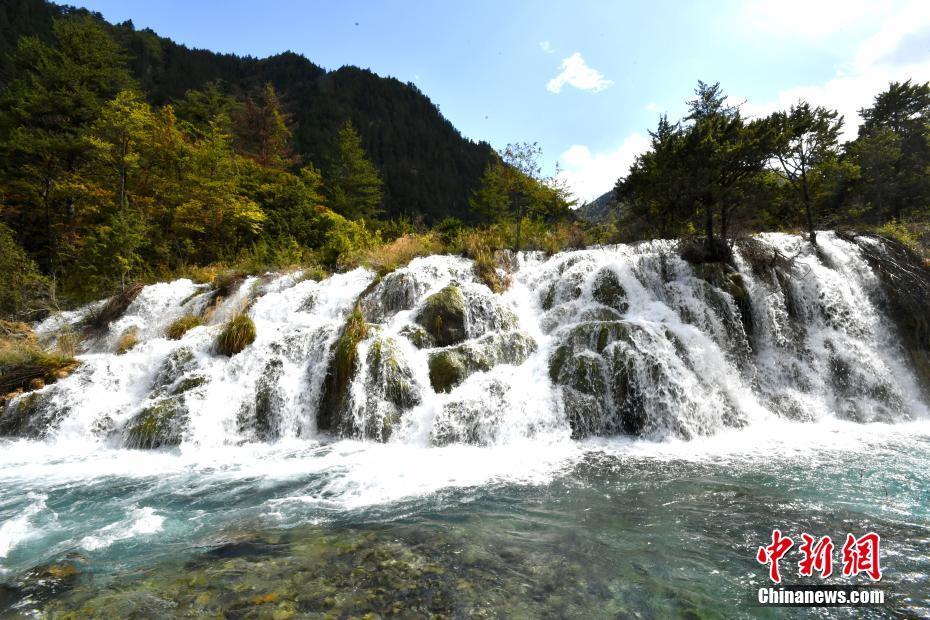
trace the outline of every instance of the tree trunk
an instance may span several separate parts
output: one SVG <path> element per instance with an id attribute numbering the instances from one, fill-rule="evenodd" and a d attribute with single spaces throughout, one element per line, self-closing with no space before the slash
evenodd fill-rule
<path id="1" fill-rule="evenodd" d="M 813 221 L 812 206 L 808 188 L 805 177 L 802 181 L 801 187 L 802 191 L 802 200 L 804 204 L 806 219 L 808 233 L 811 244 L 816 245 L 816 234 Z"/>

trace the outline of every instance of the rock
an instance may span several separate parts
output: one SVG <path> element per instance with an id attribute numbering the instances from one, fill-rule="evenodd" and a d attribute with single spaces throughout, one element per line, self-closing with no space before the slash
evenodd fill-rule
<path id="1" fill-rule="evenodd" d="M 731 296 L 739 313 L 739 317 L 745 334 L 749 337 L 753 332 L 753 324 L 751 299 L 742 276 L 737 270 L 727 263 L 719 262 L 707 262 L 691 266 L 696 276 L 713 286 Z"/>
<path id="2" fill-rule="evenodd" d="M 519 364 L 526 360 L 536 349 L 536 341 L 522 332 L 515 331 L 502 333 L 498 332 L 485 335 L 477 340 L 434 352 L 429 356 L 429 371 L 431 384 L 435 392 L 449 392 L 474 372 L 487 371 L 500 363 Z"/>
<path id="3" fill-rule="evenodd" d="M 176 446 L 181 443 L 189 421 L 189 416 L 181 397 L 174 396 L 163 398 L 144 408 L 128 423 L 127 438 L 127 447 L 150 449 L 163 447 Z"/>
<path id="4" fill-rule="evenodd" d="M 392 338 L 377 337 L 369 348 L 365 362 L 367 372 L 365 392 L 366 400 L 360 411 L 361 421 L 352 421 L 362 427 L 353 429 L 355 434 L 360 434 L 370 439 L 385 441 L 390 438 L 394 428 L 401 418 L 404 412 L 419 404 L 422 400 L 419 386 L 397 342 Z"/>
<path id="5" fill-rule="evenodd" d="M 70 412 L 70 408 L 57 405 L 51 393 L 46 391 L 16 396 L 4 404 L 0 410 L 0 436 L 21 437 L 35 439 L 45 439 Z"/>
<path id="6" fill-rule="evenodd" d="M 418 280 L 413 272 L 406 269 L 399 269 L 384 276 L 367 293 L 363 294 L 361 301 L 361 307 L 366 317 L 373 322 L 381 322 L 401 311 L 410 310 L 414 308 L 420 296 L 425 290 L 426 285 Z"/>
<path id="7" fill-rule="evenodd" d="M 152 390 L 156 392 L 164 392 L 181 380 L 185 374 L 197 367 L 196 360 L 192 349 L 188 347 L 181 347 L 171 352 L 162 362 L 161 365 L 155 375 L 152 386 Z"/>
<path id="8" fill-rule="evenodd" d="M 612 269 L 604 268 L 599 271 L 594 277 L 592 285 L 592 298 L 599 303 L 622 314 L 628 310 L 629 305 L 626 299 L 626 292 L 619 280 L 618 276 Z"/>
<path id="9" fill-rule="evenodd" d="M 419 325 L 415 324 L 411 324 L 402 328 L 399 333 L 405 337 L 417 347 L 421 349 L 434 347 L 435 343 L 433 339 L 425 329 Z"/>
<path id="10" fill-rule="evenodd" d="M 416 322 L 424 328 L 434 339 L 438 346 L 448 346 L 462 342 L 466 337 L 466 321 L 465 298 L 460 288 L 454 284 L 450 284 L 440 291 L 428 297 L 416 318 Z"/>
<path id="11" fill-rule="evenodd" d="M 269 441 L 279 438 L 281 434 L 281 418 L 284 405 L 284 401 L 279 392 L 278 383 L 283 372 L 283 361 L 277 358 L 269 361 L 265 366 L 257 382 L 254 402 L 246 405 L 238 416 L 238 424 L 240 433 L 253 436 L 262 441 Z"/>
<path id="12" fill-rule="evenodd" d="M 317 427 L 322 430 L 338 430 L 345 419 L 349 402 L 348 393 L 352 382 L 358 370 L 357 349 L 359 343 L 368 337 L 369 327 L 360 304 L 356 304 L 336 342 L 324 381 L 322 395 L 317 420 Z"/>

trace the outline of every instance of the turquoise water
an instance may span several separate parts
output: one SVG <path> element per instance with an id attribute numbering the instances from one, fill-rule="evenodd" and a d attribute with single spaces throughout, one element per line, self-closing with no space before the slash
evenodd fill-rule
<path id="1" fill-rule="evenodd" d="M 798 540 L 802 531 L 842 541 L 847 532 L 881 534 L 886 606 L 866 610 L 876 617 L 918 617 L 930 615 L 930 495 L 930 425 L 924 422 L 891 425 L 826 422 L 810 424 L 774 422 L 691 442 L 608 441 L 533 443 L 496 448 L 461 446 L 425 448 L 352 442 L 243 446 L 215 452 L 142 452 L 23 442 L 4 442 L 0 470 L 0 531 L 5 609 L 9 614 L 75 612 L 77 616 L 226 615 L 230 617 L 284 617 L 374 613 L 415 617 L 427 614 L 498 617 L 708 617 L 809 615 L 812 610 L 766 609 L 754 604 L 757 589 L 767 584 L 767 569 L 755 561 L 755 552 L 776 527 Z M 823 582 L 798 578 L 795 549 L 781 562 L 785 584 Z M 836 572 L 826 583 L 870 583 L 867 578 L 845 578 Z M 851 609 L 813 610 L 825 617 L 853 615 Z"/>

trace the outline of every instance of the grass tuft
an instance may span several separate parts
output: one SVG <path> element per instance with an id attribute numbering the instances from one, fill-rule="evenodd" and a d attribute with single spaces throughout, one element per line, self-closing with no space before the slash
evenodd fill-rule
<path id="1" fill-rule="evenodd" d="M 225 325 L 217 339 L 216 346 L 217 352 L 222 355 L 230 356 L 237 354 L 254 341 L 256 337 L 256 328 L 254 323 L 248 315 L 244 313 L 240 313 L 231 318 Z"/>
<path id="2" fill-rule="evenodd" d="M 189 314 L 179 318 L 169 325 L 165 332 L 166 338 L 173 340 L 179 340 L 190 330 L 203 324 L 203 320 L 195 315 Z"/>
<path id="3" fill-rule="evenodd" d="M 133 348 L 139 343 L 138 330 L 135 326 L 132 326 L 123 331 L 118 340 L 116 346 L 116 353 L 120 355 L 124 354 Z"/>

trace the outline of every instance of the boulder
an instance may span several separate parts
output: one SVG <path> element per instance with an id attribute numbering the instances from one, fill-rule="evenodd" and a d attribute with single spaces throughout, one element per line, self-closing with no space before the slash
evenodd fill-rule
<path id="1" fill-rule="evenodd" d="M 499 364 L 519 364 L 526 360 L 536 349 L 536 342 L 522 331 L 489 333 L 476 340 L 433 352 L 429 358 L 429 374 L 432 387 L 437 392 L 449 392 L 472 374 L 479 371 L 487 371 Z"/>
<path id="2" fill-rule="evenodd" d="M 415 321 L 426 330 L 433 338 L 437 346 L 447 346 L 457 344 L 465 340 L 466 336 L 466 319 L 465 298 L 460 288 L 456 284 L 451 284 L 427 298 Z"/>

